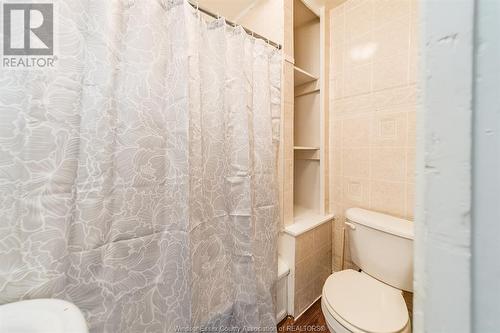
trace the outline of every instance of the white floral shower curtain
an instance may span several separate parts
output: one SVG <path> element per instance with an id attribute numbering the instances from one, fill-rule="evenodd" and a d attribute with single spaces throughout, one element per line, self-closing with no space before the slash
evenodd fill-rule
<path id="1" fill-rule="evenodd" d="M 205 328 L 275 329 L 273 290 L 276 277 L 276 244 L 278 215 L 276 165 L 279 130 L 281 54 L 261 40 L 255 40 L 241 29 L 227 26 L 222 18 L 208 23 L 185 1 L 97 1 L 67 0 L 58 2 L 59 31 L 55 40 L 59 44 L 57 68 L 50 70 L 1 71 L 0 79 L 0 304 L 30 298 L 54 297 L 72 301 L 83 311 L 92 332 L 147 332 L 198 331 Z"/>

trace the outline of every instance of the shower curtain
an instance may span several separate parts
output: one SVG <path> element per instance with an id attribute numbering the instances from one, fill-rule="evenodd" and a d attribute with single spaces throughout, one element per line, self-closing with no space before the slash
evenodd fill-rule
<path id="1" fill-rule="evenodd" d="M 278 214 L 276 166 L 279 135 L 281 53 L 265 43 L 246 34 L 242 28 L 230 28 L 223 19 L 207 21 L 185 1 L 97 1 L 67 0 L 57 2 L 58 29 L 56 37 L 58 59 L 54 69 L 0 71 L 0 304 L 25 299 L 54 297 L 73 302 L 83 311 L 91 332 L 169 332 L 276 330 L 273 302 L 276 275 Z"/>

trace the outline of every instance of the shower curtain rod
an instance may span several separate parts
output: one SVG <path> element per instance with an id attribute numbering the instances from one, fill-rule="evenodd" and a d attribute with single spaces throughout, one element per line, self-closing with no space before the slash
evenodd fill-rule
<path id="1" fill-rule="evenodd" d="M 226 18 L 226 23 L 231 26 L 234 27 L 240 26 L 244 29 L 246 33 L 253 36 L 253 37 L 261 39 L 267 41 L 267 43 L 276 48 L 279 50 L 281 49 L 281 45 L 276 43 L 261 35 L 256 33 L 253 31 L 233 22 L 229 21 Z M 193 1 L 188 1 L 189 4 L 194 8 L 205 14 L 210 16 L 214 18 L 220 18 L 220 15 L 216 14 L 213 13 L 208 10 L 201 7 L 196 3 L 191 2 Z"/>

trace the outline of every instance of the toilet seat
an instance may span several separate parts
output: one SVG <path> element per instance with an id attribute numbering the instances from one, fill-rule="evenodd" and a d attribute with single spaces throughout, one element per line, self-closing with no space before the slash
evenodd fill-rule
<path id="1" fill-rule="evenodd" d="M 360 273 L 353 270 L 345 270 L 333 274 L 326 280 L 323 290 L 323 303 L 324 307 L 333 318 L 350 332 L 385 333 L 394 333 L 406 331 L 409 325 L 409 318 L 406 306 L 401 291 L 391 287 L 371 277 L 364 273 Z"/>

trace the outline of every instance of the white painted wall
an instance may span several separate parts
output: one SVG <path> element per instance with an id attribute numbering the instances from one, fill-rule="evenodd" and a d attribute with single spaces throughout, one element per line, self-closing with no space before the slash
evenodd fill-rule
<path id="1" fill-rule="evenodd" d="M 500 235 L 500 59 L 500 40 L 498 36 L 500 29 L 500 1 L 480 0 L 476 2 L 476 37 L 475 82 L 473 143 L 473 164 L 472 247 L 472 332 L 500 332 L 500 261 L 499 257 Z"/>
<path id="2" fill-rule="evenodd" d="M 283 45 L 284 31 L 284 17 L 283 0 L 255 0 L 252 5 L 242 12 L 234 19 L 237 23 L 279 44 Z"/>
<path id="3" fill-rule="evenodd" d="M 417 196 L 415 253 L 414 300 L 414 332 L 445 333 L 470 332 L 471 322 L 471 190 L 471 144 L 473 84 L 473 45 L 474 1 L 457 0 L 453 1 L 422 1 L 423 35 L 421 47 L 423 54 L 422 107 L 418 115 L 417 154 Z"/>
<path id="4" fill-rule="evenodd" d="M 199 6 L 218 14 L 235 23 L 239 24 L 276 43 L 283 44 L 283 35 L 284 19 L 283 0 L 199 0 Z M 192 0 L 194 4 L 197 0 Z"/>
<path id="5" fill-rule="evenodd" d="M 500 42 L 498 35 L 500 29 L 500 2 L 488 0 L 458 1 L 423 1 L 422 11 L 424 20 L 423 39 L 422 106 L 418 119 L 417 211 L 416 216 L 415 266 L 414 332 L 494 333 L 500 331 L 500 195 Z"/>

